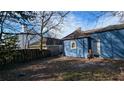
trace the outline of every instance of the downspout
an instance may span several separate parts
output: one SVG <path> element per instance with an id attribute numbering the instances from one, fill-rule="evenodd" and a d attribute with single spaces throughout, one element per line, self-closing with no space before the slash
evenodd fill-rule
<path id="1" fill-rule="evenodd" d="M 100 58 L 101 56 L 101 51 L 100 46 L 101 48 L 100 39 L 98 39 L 97 42 L 97 52 L 99 56 Z"/>

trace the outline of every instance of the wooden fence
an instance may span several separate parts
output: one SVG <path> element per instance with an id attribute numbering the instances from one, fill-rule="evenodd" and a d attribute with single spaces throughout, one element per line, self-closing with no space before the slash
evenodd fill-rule
<path id="1" fill-rule="evenodd" d="M 40 51 L 39 49 L 23 49 L 19 50 L 14 50 L 14 52 L 12 52 L 14 55 L 10 55 L 12 56 L 7 59 L 8 58 L 1 55 L 0 56 L 0 66 L 11 64 L 21 63 L 25 62 L 29 62 L 33 60 L 40 59 L 44 58 L 49 57 L 51 56 L 51 52 L 48 50 L 44 50 Z M 3 51 L 1 54 L 5 55 L 3 54 L 8 53 L 8 51 Z M 10 53 L 11 54 L 11 51 L 9 51 Z"/>

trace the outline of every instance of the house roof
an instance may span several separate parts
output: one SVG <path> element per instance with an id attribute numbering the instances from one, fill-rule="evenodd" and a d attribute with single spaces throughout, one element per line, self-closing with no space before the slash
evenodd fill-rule
<path id="1" fill-rule="evenodd" d="M 91 34 L 100 33 L 104 32 L 108 32 L 118 30 L 124 29 L 124 24 L 118 24 L 116 25 L 111 25 L 106 27 L 94 29 L 85 31 L 81 31 L 81 29 L 78 29 L 76 30 L 72 33 L 63 38 L 63 40 L 74 39 L 82 38 L 86 37 L 90 37 Z"/>
<path id="2" fill-rule="evenodd" d="M 46 42 L 48 44 L 54 43 L 51 41 L 56 41 L 57 45 L 58 44 L 62 43 L 61 39 L 52 38 L 48 37 L 44 37 L 43 40 L 43 42 Z M 32 45 L 36 45 L 40 44 L 40 40 L 36 41 L 30 44 L 30 47 Z M 57 43 L 57 41 L 58 41 L 58 42 Z"/>
<path id="3" fill-rule="evenodd" d="M 87 34 L 91 34 L 104 32 L 108 32 L 118 30 L 124 29 L 124 24 L 118 24 L 116 25 L 112 25 L 102 28 L 94 29 L 85 31 L 84 33 Z"/>
<path id="4" fill-rule="evenodd" d="M 79 28 L 70 34 L 66 36 L 61 40 L 65 40 L 74 39 L 85 37 L 89 37 L 89 35 L 85 34 L 83 30 L 82 32 L 80 28 Z"/>

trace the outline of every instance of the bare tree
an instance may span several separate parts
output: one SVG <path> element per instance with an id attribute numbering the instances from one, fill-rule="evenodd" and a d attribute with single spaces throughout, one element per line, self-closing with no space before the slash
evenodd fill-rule
<path id="1" fill-rule="evenodd" d="M 118 17 L 120 22 L 123 23 L 124 23 L 124 11 L 113 11 L 109 13 L 113 14 L 111 15 L 114 16 Z"/>
<path id="2" fill-rule="evenodd" d="M 120 23 L 124 23 L 124 11 L 102 11 L 99 13 L 103 14 L 98 17 L 101 18 L 103 16 L 107 17 L 111 18 L 114 17 L 118 17 Z M 105 16 L 105 15 L 106 15 L 107 16 Z"/>
<path id="3" fill-rule="evenodd" d="M 49 32 L 52 31 L 52 32 L 55 31 L 60 31 L 61 26 L 60 26 L 63 22 L 63 20 L 69 12 L 61 12 L 63 11 L 60 12 L 56 11 L 58 12 L 54 11 L 37 11 L 36 14 L 36 18 L 34 23 L 36 27 L 40 29 L 40 32 L 37 32 L 37 29 L 36 31 L 40 37 L 40 44 L 41 42 L 40 48 L 42 51 L 43 40 L 43 36 Z"/>
<path id="4" fill-rule="evenodd" d="M 0 11 L 0 43 L 1 43 L 3 31 L 3 26 L 7 16 L 7 13 L 2 11 L 1 13 Z"/>
<path id="5" fill-rule="evenodd" d="M 34 12 L 26 11 L 0 11 L 0 43 L 2 40 L 2 34 L 4 33 L 4 29 L 12 29 L 10 30 L 14 31 L 14 26 L 16 25 L 13 24 L 12 26 L 12 23 L 16 23 L 21 24 L 29 25 L 30 24 L 30 20 L 34 17 L 35 17 Z M 15 28 L 15 30 L 17 30 L 16 27 Z"/>

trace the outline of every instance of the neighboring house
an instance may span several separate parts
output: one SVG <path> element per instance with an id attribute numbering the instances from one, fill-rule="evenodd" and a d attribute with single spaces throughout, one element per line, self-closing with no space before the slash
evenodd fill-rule
<path id="1" fill-rule="evenodd" d="M 43 39 L 42 49 L 49 50 L 51 51 L 53 55 L 55 55 L 59 54 L 63 52 L 63 44 L 62 40 L 53 38 L 45 37 Z M 41 40 L 37 41 L 29 45 L 29 48 L 32 49 L 40 49 L 41 44 L 40 41 Z"/>
<path id="2" fill-rule="evenodd" d="M 85 31 L 81 31 L 81 29 L 78 29 L 72 33 L 67 36 L 63 38 L 64 46 L 64 54 L 65 56 L 80 57 L 86 58 L 91 57 L 109 58 L 116 59 L 124 59 L 124 24 L 120 24 L 116 25 L 113 25 L 106 27 L 98 29 L 96 29 Z"/>
<path id="3" fill-rule="evenodd" d="M 33 42 L 40 38 L 37 34 L 30 32 L 31 33 L 27 32 L 29 33 L 23 32 L 21 33 L 16 34 L 18 35 L 18 42 L 19 40 L 18 44 L 21 50 L 22 49 L 28 49 L 30 44 L 32 44 L 32 42 Z"/>

